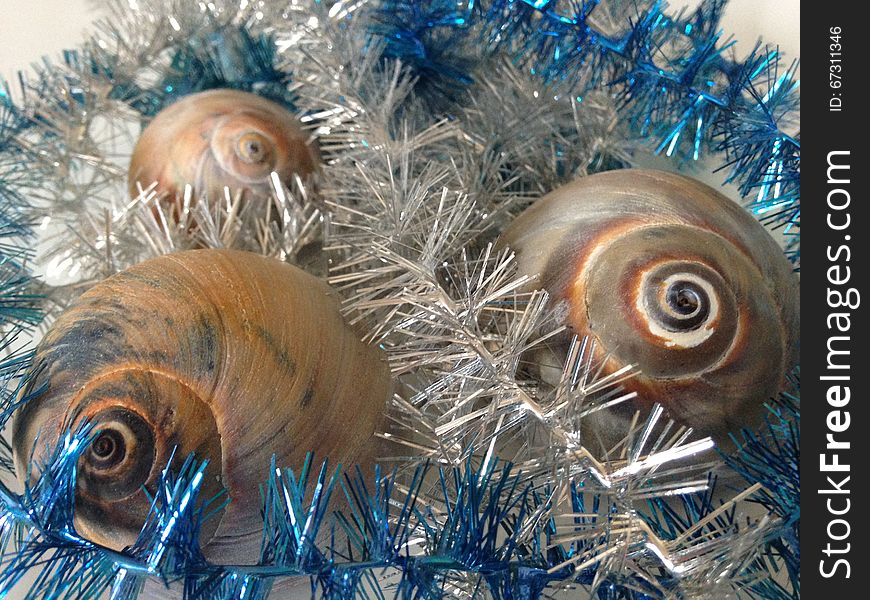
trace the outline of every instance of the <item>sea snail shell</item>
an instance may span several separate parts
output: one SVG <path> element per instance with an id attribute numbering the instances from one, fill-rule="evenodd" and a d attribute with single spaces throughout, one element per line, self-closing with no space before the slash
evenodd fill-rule
<path id="1" fill-rule="evenodd" d="M 156 181 L 158 195 L 171 199 L 182 195 L 186 184 L 192 184 L 195 199 L 205 193 L 211 198 L 222 198 L 224 186 L 232 192 L 240 190 L 262 195 L 268 194 L 270 187 L 270 174 L 275 171 L 282 182 L 288 183 L 295 173 L 303 178 L 318 169 L 319 153 L 293 115 L 279 104 L 251 93 L 227 89 L 216 89 L 186 96 L 161 111 L 143 131 L 133 151 L 128 174 L 129 189 L 132 197 L 138 196 L 138 185 L 145 188 Z"/>
<path id="2" fill-rule="evenodd" d="M 762 413 L 763 403 L 778 392 L 787 371 L 796 363 L 799 334 L 799 296 L 797 279 L 778 244 L 750 214 L 715 190 L 695 180 L 669 173 L 643 170 L 618 170 L 581 178 L 541 198 L 515 220 L 504 233 L 501 242 L 516 251 L 520 273 L 541 275 L 537 285 L 547 290 L 572 333 L 589 337 L 597 344 L 599 357 L 609 354 L 607 372 L 632 363 L 641 373 L 623 386 L 638 393 L 639 403 L 661 402 L 672 419 L 722 443 L 728 432 L 753 424 Z M 623 419 L 638 408 L 636 404 L 623 408 Z M 613 427 L 613 419 L 597 426 Z"/>
<path id="3" fill-rule="evenodd" d="M 267 480 L 270 460 L 275 453 L 278 466 L 300 467 L 308 450 L 336 465 L 368 464 L 375 456 L 373 439 L 391 389 L 389 370 L 379 351 L 361 342 L 340 316 L 338 303 L 324 283 L 288 264 L 251 253 L 222 250 L 193 250 L 151 259 L 109 278 L 89 290 L 53 324 L 37 348 L 31 390 L 48 389 L 27 403 L 16 416 L 12 433 L 17 472 L 23 477 L 33 448 L 35 464 L 44 464 L 45 453 L 55 446 L 63 423 L 88 418 L 101 431 L 79 462 L 75 518 L 76 531 L 95 542 L 118 550 L 134 542 L 149 508 L 142 486 L 152 492 L 173 447 L 182 459 L 192 452 L 210 461 L 202 497 L 208 500 L 223 486 L 231 499 L 221 516 L 206 522 L 201 539 L 206 558 L 217 558 L 225 564 L 257 562 L 262 532 L 260 485 Z"/>

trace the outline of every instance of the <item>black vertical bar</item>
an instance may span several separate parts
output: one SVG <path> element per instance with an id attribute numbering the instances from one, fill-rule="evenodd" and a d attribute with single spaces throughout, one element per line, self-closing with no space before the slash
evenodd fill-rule
<path id="1" fill-rule="evenodd" d="M 836 1 L 811 6 L 802 23 L 801 89 L 802 201 L 801 299 L 802 303 L 801 420 L 801 596 L 811 599 L 870 598 L 870 569 L 866 560 L 868 500 L 870 481 L 870 427 L 865 375 L 870 383 L 870 356 L 862 300 L 870 301 L 866 284 L 870 265 L 870 218 L 867 214 L 866 179 L 870 178 L 870 167 L 867 163 L 865 119 L 870 108 L 865 93 L 870 30 L 858 13 L 861 2 Z"/>

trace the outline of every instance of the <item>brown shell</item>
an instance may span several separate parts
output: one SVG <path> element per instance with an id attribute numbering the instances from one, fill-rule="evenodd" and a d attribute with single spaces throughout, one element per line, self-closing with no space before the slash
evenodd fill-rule
<path id="1" fill-rule="evenodd" d="M 778 244 L 750 214 L 714 189 L 689 178 L 665 172 L 621 169 L 579 179 L 541 198 L 515 220 L 504 233 L 501 242 L 517 252 L 520 273 L 540 275 L 539 285 L 550 292 L 572 333 L 593 338 L 602 357 L 609 355 L 607 370 L 611 372 L 631 363 L 641 372 L 624 386 L 639 393 L 639 404 L 662 403 L 674 419 L 722 442 L 727 433 L 756 422 L 767 399 L 777 394 L 789 369 L 796 363 L 799 322 L 798 281 Z M 637 404 L 621 409 L 625 418 L 637 408 Z"/>
<path id="2" fill-rule="evenodd" d="M 27 403 L 13 422 L 13 443 L 18 474 L 25 473 L 35 438 L 34 465 L 55 445 L 64 423 L 87 417 L 102 431 L 80 461 L 75 526 L 86 538 L 118 550 L 134 541 L 149 507 L 141 485 L 152 491 L 173 447 L 181 461 L 191 452 L 210 460 L 203 497 L 210 498 L 223 486 L 231 499 L 221 518 L 208 522 L 202 538 L 205 554 L 226 563 L 256 562 L 262 533 L 260 485 L 268 479 L 270 459 L 275 453 L 278 466 L 300 467 L 308 450 L 334 464 L 365 464 L 374 459 L 374 439 L 391 388 L 389 370 L 379 351 L 361 342 L 341 317 L 337 300 L 325 284 L 291 265 L 250 253 L 222 250 L 196 250 L 162 256 L 139 264 L 96 285 L 58 318 L 37 348 L 31 391 L 47 384 L 46 391 Z"/>
<path id="3" fill-rule="evenodd" d="M 158 195 L 170 199 L 183 195 L 186 183 L 193 185 L 194 199 L 206 193 L 211 198 L 222 197 L 224 187 L 267 195 L 270 189 L 270 173 L 275 171 L 282 182 L 289 183 L 295 173 L 304 178 L 317 170 L 319 155 L 316 147 L 291 113 L 276 103 L 251 93 L 226 89 L 217 89 L 185 96 L 161 111 L 143 131 L 133 151 L 128 176 L 131 197 L 137 197 L 140 185 L 143 189 L 156 181 Z"/>

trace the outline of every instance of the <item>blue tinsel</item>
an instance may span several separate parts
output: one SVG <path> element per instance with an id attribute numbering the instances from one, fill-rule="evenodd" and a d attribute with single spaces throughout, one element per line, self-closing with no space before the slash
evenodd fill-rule
<path id="1" fill-rule="evenodd" d="M 373 17 L 372 33 L 385 41 L 385 54 L 411 65 L 423 84 L 433 85 L 434 94 L 446 86 L 454 95 L 456 87 L 473 81 L 473 66 L 481 56 L 498 51 L 508 53 L 514 62 L 546 81 L 581 97 L 588 90 L 608 85 L 622 101 L 622 109 L 639 136 L 653 138 L 656 152 L 697 160 L 711 147 L 724 154 L 729 181 L 736 184 L 752 210 L 768 224 L 784 227 L 791 240 L 789 257 L 799 263 L 800 195 L 799 137 L 789 133 L 799 104 L 796 76 L 797 62 L 783 69 L 780 52 L 760 46 L 742 61 L 725 56 L 732 44 L 722 40 L 718 26 L 726 0 L 706 0 L 692 13 L 669 16 L 662 3 L 636 4 L 632 21 L 616 32 L 598 31 L 593 22 L 603 4 L 597 0 L 583 2 L 488 0 L 455 3 L 447 0 L 426 3 L 383 1 Z"/>

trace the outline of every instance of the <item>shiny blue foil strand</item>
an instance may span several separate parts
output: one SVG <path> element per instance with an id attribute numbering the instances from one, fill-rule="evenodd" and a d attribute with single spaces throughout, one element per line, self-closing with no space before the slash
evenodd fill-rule
<path id="1" fill-rule="evenodd" d="M 312 541 L 326 521 L 328 500 L 339 479 L 337 472 L 330 475 L 325 462 L 312 478 L 310 456 L 297 477 L 291 470 L 273 469 L 264 497 L 264 510 L 276 517 L 265 521 L 264 553 L 259 564 L 251 567 L 224 567 L 207 563 L 199 552 L 198 531 L 215 498 L 203 503 L 197 498 L 206 465 L 188 457 L 179 468 L 164 470 L 148 519 L 135 544 L 122 554 L 98 547 L 77 535 L 73 526 L 76 463 L 98 432 L 85 425 L 63 436 L 52 457 L 43 466 L 37 481 L 19 496 L 0 486 L 5 517 L 0 584 L 6 590 L 30 570 L 39 574 L 26 598 L 96 598 L 109 588 L 114 598 L 136 598 L 148 578 L 182 586 L 186 598 L 266 597 L 272 578 L 305 575 L 328 597 L 350 597 L 366 585 L 378 596 L 384 592 L 372 572 L 385 567 L 400 568 L 403 578 L 397 585 L 396 597 L 441 598 L 452 573 L 479 573 L 481 590 L 499 598 L 537 598 L 549 582 L 577 576 L 569 569 L 549 575 L 546 571 L 569 550 L 554 552 L 516 543 L 515 531 L 502 541 L 497 534 L 504 519 L 522 520 L 523 511 L 537 509 L 533 498 L 509 465 L 492 461 L 489 466 L 475 467 L 470 461 L 463 469 L 439 470 L 446 518 L 414 507 L 419 490 L 418 486 L 395 496 L 395 472 L 385 476 L 376 468 L 373 493 L 369 493 L 362 472 L 346 479 L 354 517 L 339 520 L 359 550 L 356 560 L 345 560 L 333 549 L 320 548 Z M 427 537 L 428 553 L 412 557 L 403 548 L 410 532 Z M 10 515 L 16 520 L 24 536 L 9 534 Z M 621 586 L 614 583 L 605 586 L 609 594 Z M 583 500 L 575 498 L 574 507 L 583 510 Z M 422 467 L 412 479 L 422 482 Z"/>
<path id="2" fill-rule="evenodd" d="M 347 561 L 332 548 L 323 550 L 309 540 L 325 522 L 328 497 L 337 482 L 337 472 L 327 477 L 327 463 L 322 464 L 314 483 L 310 485 L 310 457 L 297 478 L 290 470 L 273 470 L 265 497 L 265 509 L 280 519 L 267 519 L 263 538 L 279 548 L 265 551 L 258 567 L 223 567 L 206 563 L 199 552 L 198 531 L 206 511 L 196 499 L 205 466 L 189 457 L 177 472 L 165 470 L 145 527 L 133 547 L 124 554 L 101 549 L 77 536 L 72 525 L 75 466 L 81 453 L 95 436 L 87 427 L 66 435 L 36 484 L 19 497 L 0 487 L 0 501 L 27 531 L 23 548 L 4 547 L 0 585 L 9 586 L 29 570 L 40 570 L 39 583 L 28 597 L 39 598 L 50 592 L 58 597 L 95 598 L 111 586 L 115 598 L 135 598 L 148 578 L 163 578 L 168 584 L 182 581 L 187 598 L 266 597 L 272 578 L 308 574 L 327 597 L 345 597 L 357 591 L 364 580 L 377 587 L 377 580 L 366 575 L 390 565 L 402 571 L 396 597 L 441 598 L 451 572 L 476 572 L 489 584 L 480 588 L 499 598 L 537 598 L 550 582 L 570 579 L 589 584 L 595 576 L 594 568 L 578 574 L 569 570 L 547 572 L 584 547 L 565 547 L 549 542 L 519 548 L 512 532 L 502 541 L 495 534 L 502 521 L 521 521 L 523 510 L 535 511 L 540 499 L 522 486 L 508 465 L 439 471 L 447 517 L 444 523 L 431 513 L 414 509 L 419 487 L 391 502 L 396 473 L 385 477 L 376 471 L 374 493 L 369 493 L 362 472 L 350 481 L 354 518 L 337 519 L 361 552 Z M 674 536 L 712 512 L 712 493 L 685 499 L 686 515 L 681 518 L 666 502 L 655 503 L 650 519 L 663 537 Z M 658 594 L 638 591 L 639 582 L 608 582 L 599 588 L 600 598 L 655 598 Z M 576 513 L 600 512 L 600 498 L 587 498 L 576 484 L 571 490 L 572 507 Z M 400 550 L 411 531 L 426 535 L 430 551 L 424 556 L 409 556 Z M 734 511 L 720 517 L 722 527 L 734 520 Z M 63 557 L 44 562 L 51 552 L 63 552 Z M 422 481 L 422 468 L 413 479 Z M 14 537 L 3 531 L 7 543 Z"/>
<path id="3" fill-rule="evenodd" d="M 760 483 L 764 486 L 748 500 L 760 504 L 767 512 L 780 516 L 782 520 L 774 535 L 764 541 L 764 553 L 745 568 L 746 578 L 754 581 L 744 589 L 751 597 L 782 600 L 799 598 L 800 588 L 799 566 L 800 486 L 799 463 L 800 439 L 800 374 L 797 368 L 789 377 L 788 390 L 769 403 L 764 427 L 757 431 L 744 430 L 738 435 L 732 435 L 738 450 L 730 454 L 723 454 L 724 462 L 751 484 Z M 713 481 L 707 493 L 680 497 L 682 511 L 663 499 L 654 499 L 649 502 L 650 509 L 641 514 L 660 538 L 667 540 L 676 538 L 718 508 L 714 501 L 717 483 Z M 730 529 L 740 524 L 736 521 L 737 513 L 733 510 L 720 515 L 712 532 Z M 787 570 L 783 577 L 767 576 L 781 569 L 781 565 Z M 782 580 L 789 580 L 790 590 L 782 585 Z"/>
<path id="4" fill-rule="evenodd" d="M 23 329 L 29 329 L 40 323 L 43 317 L 43 313 L 39 305 L 44 297 L 36 292 L 34 280 L 24 261 L 29 257 L 29 252 L 14 247 L 10 248 L 0 246 L 0 330 L 4 330 L 9 326 L 19 326 Z M 2 230 L 0 230 L 0 240 L 4 237 Z"/>
<path id="5" fill-rule="evenodd" d="M 769 404 L 764 427 L 757 431 L 744 430 L 739 437 L 734 437 L 740 448 L 735 454 L 724 457 L 727 464 L 751 483 L 762 483 L 764 488 L 752 499 L 768 511 L 781 517 L 783 522 L 779 535 L 768 542 L 768 554 L 780 560 L 786 570 L 786 577 L 792 586 L 790 591 L 777 582 L 783 578 L 763 578 L 753 588 L 761 598 L 798 598 L 800 590 L 800 472 L 800 368 L 791 373 L 789 389 Z M 770 571 L 776 568 L 774 559 L 758 567 Z"/>
<path id="6" fill-rule="evenodd" d="M 63 61 L 72 90 L 76 89 L 76 81 L 97 77 L 111 83 L 110 99 L 125 102 L 146 118 L 152 117 L 169 104 L 188 94 L 218 88 L 230 88 L 256 93 L 293 109 L 295 98 L 292 73 L 277 69 L 277 49 L 271 36 L 262 33 L 254 34 L 241 26 L 225 25 L 212 30 L 203 31 L 170 48 L 169 67 L 160 73 L 159 80 L 145 87 L 135 77 L 117 64 L 117 56 L 95 44 L 89 44 L 81 48 L 63 52 Z M 50 77 L 40 75 L 50 73 L 51 64 L 47 61 L 43 73 L 22 81 L 22 93 L 52 98 Z M 77 94 L 73 91 L 56 107 L 62 111 L 70 111 L 87 103 L 82 91 Z"/>
<path id="7" fill-rule="evenodd" d="M 473 68 L 485 55 L 504 50 L 548 83 L 564 81 L 574 94 L 607 84 L 623 101 L 623 110 L 640 135 L 658 137 L 657 152 L 682 156 L 685 147 L 691 159 L 699 158 L 713 136 L 718 140 L 717 149 L 725 153 L 729 177 L 749 200 L 751 209 L 769 224 L 783 226 L 791 240 L 792 259 L 799 259 L 799 140 L 783 132 L 780 127 L 798 108 L 794 65 L 779 74 L 781 58 L 775 50 L 756 51 L 743 61 L 733 61 L 723 56 L 731 43 L 721 43 L 718 23 L 725 5 L 724 0 L 709 0 L 689 15 L 666 16 L 661 3 L 638 4 L 621 31 L 608 36 L 591 25 L 602 3 L 543 1 L 396 2 L 384 0 L 368 16 L 372 36 L 384 40 L 383 57 L 398 58 L 415 70 L 420 85 L 456 97 L 457 90 L 473 81 Z M 267 35 L 252 36 L 243 27 L 225 26 L 212 33 L 194 36 L 175 50 L 170 71 L 158 85 L 144 89 L 120 76 L 110 53 L 91 47 L 87 58 L 71 51 L 64 56 L 68 66 L 102 74 L 114 82 L 112 97 L 127 101 L 146 117 L 155 114 L 167 103 L 188 93 L 222 86 L 258 92 L 292 107 L 291 75 L 275 68 L 275 49 Z M 576 77 L 582 77 L 583 89 L 576 89 Z"/>
<path id="8" fill-rule="evenodd" d="M 593 23 L 606 5 L 597 0 L 580 2 L 515 0 L 413 2 L 382 0 L 375 9 L 360 12 L 383 57 L 400 59 L 417 75 L 417 86 L 433 110 L 450 113 L 452 103 L 461 101 L 461 91 L 474 81 L 474 68 L 496 52 L 506 53 L 548 84 L 556 84 L 581 99 L 588 90 L 609 85 L 620 100 L 626 121 L 633 124 L 639 136 L 656 140 L 655 151 L 684 160 L 699 160 L 711 143 L 727 157 L 723 167 L 757 216 L 773 227 L 781 226 L 788 237 L 790 259 L 799 263 L 799 139 L 786 132 L 798 108 L 796 63 L 781 72 L 781 58 L 777 50 L 758 49 L 742 62 L 726 57 L 732 43 L 722 39 L 718 26 L 725 0 L 708 0 L 692 13 L 668 16 L 662 3 L 623 2 L 630 7 L 616 31 L 602 32 Z M 111 53 L 92 45 L 85 56 L 69 51 L 64 60 L 72 69 L 86 69 L 113 82 L 112 97 L 129 103 L 147 118 L 182 95 L 221 86 L 256 92 L 293 107 L 292 75 L 276 68 L 276 50 L 268 36 L 250 34 L 241 26 L 222 26 L 213 32 L 197 34 L 174 49 L 171 67 L 159 83 L 145 89 L 121 74 Z"/>
<path id="9" fill-rule="evenodd" d="M 723 457 L 728 464 L 748 481 L 764 483 L 765 491 L 755 500 L 770 511 L 783 517 L 789 526 L 795 525 L 800 519 L 799 457 L 800 445 L 800 373 L 798 368 L 790 377 L 790 389 L 768 404 L 765 425 L 758 431 L 743 430 L 739 436 L 732 435 L 736 444 L 740 449 L 736 454 Z"/>
<path id="10" fill-rule="evenodd" d="M 3 358 L 0 362 L 0 431 L 4 430 L 9 417 L 5 412 L 17 403 L 18 387 L 6 385 L 12 381 L 18 381 L 31 366 L 32 352 L 22 348 L 21 335 L 42 321 L 43 315 L 41 304 L 43 298 L 39 293 L 28 264 L 32 256 L 33 231 L 31 225 L 21 211 L 26 206 L 25 195 L 28 183 L 35 184 L 27 178 L 26 159 L 29 155 L 17 138 L 26 127 L 27 121 L 12 100 L 8 85 L 0 78 L 0 354 Z M 0 470 L 9 474 L 13 472 L 12 451 L 6 437 L 0 439 Z M 8 521 L 8 515 L 2 513 L 4 539 L 0 544 L 5 548 L 7 532 L 15 528 Z"/>
<path id="11" fill-rule="evenodd" d="M 293 109 L 295 96 L 292 92 L 292 73 L 276 70 L 276 49 L 272 38 L 266 34 L 252 35 L 244 28 L 228 26 L 216 31 L 192 38 L 173 55 L 170 72 L 156 89 L 159 93 L 150 98 L 144 114 L 151 116 L 173 101 L 188 94 L 215 88 L 230 88 L 256 93 Z"/>
<path id="12" fill-rule="evenodd" d="M 562 9 L 568 3 L 545 2 L 467 3 L 467 13 L 451 20 L 450 15 L 424 23 L 412 31 L 401 44 L 393 45 L 387 53 L 398 57 L 410 47 L 418 58 L 423 75 L 445 73 L 455 84 L 470 81 L 460 68 L 442 68 L 441 64 L 451 58 L 448 52 L 436 53 L 436 60 L 427 57 L 415 41 L 431 26 L 467 28 L 474 17 L 488 20 L 489 49 L 509 42 L 526 52 L 546 50 L 560 68 L 569 65 L 568 58 L 576 62 L 577 69 L 591 62 L 603 74 L 608 67 L 617 73 L 629 66 L 639 76 L 623 81 L 631 92 L 625 94 L 627 108 L 640 105 L 650 116 L 640 122 L 651 128 L 656 120 L 670 124 L 657 129 L 669 132 L 668 148 L 677 140 L 693 139 L 693 153 L 700 149 L 700 140 L 706 141 L 705 131 L 714 131 L 721 151 L 728 157 L 733 179 L 745 190 L 758 190 L 756 200 L 763 209 L 774 207 L 788 217 L 787 226 L 799 225 L 799 198 L 792 190 L 799 180 L 799 140 L 781 133 L 778 123 L 797 107 L 792 68 L 781 76 L 776 75 L 779 58 L 768 53 L 763 57 L 721 68 L 723 72 L 739 74 L 731 80 L 731 90 L 740 90 L 741 94 L 723 95 L 732 116 L 731 120 L 714 119 L 725 112 L 713 96 L 706 97 L 691 86 L 703 70 L 727 63 L 715 47 L 698 39 L 687 59 L 675 60 L 684 70 L 671 73 L 669 80 L 678 84 L 659 88 L 648 85 L 651 78 L 668 76 L 653 63 L 632 64 L 632 58 L 649 52 L 649 40 L 663 31 L 716 35 L 708 25 L 713 20 L 700 10 L 694 17 L 677 22 L 664 19 L 656 6 L 640 14 L 623 37 L 616 39 L 595 35 L 586 23 L 589 13 L 599 3 L 584 3 L 579 11 L 575 5 Z M 36 565 L 50 550 L 62 549 L 61 556 L 45 566 L 31 597 L 47 592 L 60 597 L 96 597 L 121 568 L 127 569 L 134 580 L 151 571 L 127 555 L 109 552 L 77 537 L 71 527 L 71 501 L 77 456 L 87 440 L 86 431 L 70 434 L 45 472 L 49 474 L 24 495 L 18 496 L 3 488 L 0 497 L 4 507 L 2 528 L 4 564 L 1 581 L 8 584 Z M 436 560 L 398 560 L 401 556 L 388 550 L 393 545 L 373 544 L 371 522 L 389 529 L 383 509 L 375 510 L 370 495 L 364 491 L 356 495 L 366 499 L 355 504 L 369 525 L 363 528 L 361 547 L 379 556 L 377 563 L 401 565 L 405 576 L 399 588 L 406 597 L 441 597 L 440 574 L 446 568 L 468 563 L 475 564 L 476 557 L 489 556 L 495 551 L 511 556 L 507 548 L 495 548 L 487 534 L 475 541 L 471 524 L 479 522 L 480 503 L 469 495 L 467 503 L 460 503 L 454 511 L 451 533 L 438 538 L 447 555 Z M 177 478 L 166 473 L 155 502 L 151 542 L 172 540 L 172 552 L 161 551 L 160 556 L 179 560 L 175 566 L 163 564 L 165 575 L 178 568 L 196 570 L 195 524 L 202 513 L 178 512 L 180 502 L 187 497 L 186 509 L 197 492 L 194 477 L 198 470 L 189 463 Z M 209 584 L 196 583 L 202 576 L 193 577 L 187 586 L 190 597 L 205 597 L 205 589 L 222 597 L 262 597 L 268 586 L 262 583 L 272 577 L 207 566 Z M 505 576 L 491 574 L 489 578 L 504 597 L 537 597 L 544 588 L 541 567 L 555 565 L 560 557 L 538 547 L 527 560 L 536 566 L 512 566 L 504 570 Z M 336 565 L 333 558 L 324 562 L 322 551 L 300 554 L 311 564 L 319 564 L 323 569 L 315 575 L 336 598 L 357 589 L 363 579 L 353 565 Z M 0 199 L 13 209 L 2 221 L 17 236 L 28 231 L 27 226 L 15 218 L 16 203 L 22 202 L 19 191 L 28 187 L 20 181 L 20 173 L 11 173 L 0 169 Z M 4 110 L 0 125 L 0 165 L 15 164 L 9 158 L 22 150 L 11 143 L 10 133 L 28 125 L 11 111 L 7 93 L 0 103 Z M 179 65 L 193 65 L 190 72 L 203 72 L 202 81 L 194 76 L 191 89 L 207 80 L 234 88 L 234 81 L 213 74 L 226 73 L 225 68 L 202 67 L 202 55 L 203 42 L 177 55 Z M 572 58 L 552 40 L 561 37 L 570 40 L 569 33 L 597 51 L 584 55 L 583 44 L 578 44 Z M 642 597 L 616 583 L 599 587 L 600 598 Z M 142 112 L 148 115 L 169 98 L 175 89 L 169 81 Z M 749 462 L 755 470 L 750 479 L 763 480 L 774 476 L 759 463 L 738 455 L 734 463 Z M 412 515 L 430 525 L 430 534 L 440 530 L 415 511 L 405 511 L 399 521 L 407 532 Z M 268 484 L 289 494 L 300 507 L 296 482 L 288 488 L 274 477 Z M 696 127 L 692 136 L 672 133 L 686 130 L 703 110 L 713 115 Z M 544 77 L 554 77 L 559 69 L 529 67 Z M 26 540 L 25 548 L 12 550 L 9 543 L 22 534 Z M 752 440 L 757 454 L 763 454 L 769 440 Z M 301 541 L 303 531 L 292 528 L 289 540 Z M 4 363 L 12 371 L 17 371 L 21 363 L 15 359 Z M 239 86 L 257 85 L 242 75 Z M 143 542 L 139 551 L 150 557 L 149 545 Z M 5 400 L 7 404 L 18 395 L 7 390 Z M 73 53 L 65 58 L 71 65 L 79 60 Z M 602 81 L 604 74 L 596 80 L 595 73 L 586 76 L 587 81 Z M 694 510 L 689 520 L 697 519 L 703 510 Z M 315 509 L 314 520 L 322 520 L 323 512 Z M 233 62 L 218 58 L 212 63 L 225 65 Z M 769 220 L 778 224 L 780 213 L 775 212 Z M 413 504 L 413 495 L 409 494 L 403 505 Z M 681 89 L 686 92 L 684 103 L 679 105 Z M 601 57 L 616 56 L 611 65 Z M 786 474 L 792 484 L 796 483 L 794 474 Z M 277 535 L 267 527 L 266 537 Z M 5 254 L 14 262 L 15 251 Z M 171 531 L 184 532 L 173 539 Z M 128 588 L 132 598 L 137 586 Z M 654 94 L 666 100 L 649 99 Z M 384 35 L 383 28 L 373 33 Z M 617 80 L 609 73 L 611 84 Z M 560 23 L 570 27 L 560 30 Z M 242 58 L 246 47 L 242 42 Z M 341 525 L 347 529 L 349 520 Z M 685 64 L 695 65 L 694 71 Z M 710 3 L 713 9 L 720 3 Z M 683 106 L 682 111 L 672 107 Z"/>
<path id="13" fill-rule="evenodd" d="M 373 14 L 371 32 L 385 43 L 384 56 L 400 59 L 414 70 L 424 93 L 439 93 L 446 88 L 456 98 L 456 88 L 474 81 L 474 67 L 488 55 L 504 51 L 534 75 L 581 99 L 588 90 L 608 85 L 621 101 L 623 115 L 641 137 L 653 138 L 656 152 L 683 160 L 699 160 L 710 147 L 724 154 L 728 181 L 736 185 L 752 211 L 770 226 L 782 227 L 789 238 L 788 254 L 792 262 L 799 263 L 800 171 L 799 167 L 800 139 L 788 133 L 799 109 L 795 62 L 783 70 L 781 54 L 774 49 L 758 47 L 743 61 L 729 58 L 732 42 L 723 38 L 719 26 L 726 0 L 706 0 L 693 12 L 668 16 L 663 2 L 635 3 L 621 31 L 605 32 L 595 27 L 595 17 L 605 4 L 599 1 L 519 0 L 439 1 L 423 3 L 383 0 Z"/>
<path id="14" fill-rule="evenodd" d="M 7 384 L 12 381 L 22 381 L 26 373 L 32 366 L 33 351 L 22 347 L 18 337 L 21 333 L 21 327 L 12 325 L 0 334 L 0 356 L 4 356 L 0 363 L 0 431 L 4 430 L 13 412 L 19 405 L 19 386 Z M 0 436 L 0 473 L 11 476 L 14 472 L 12 449 L 6 436 Z"/>
<path id="15" fill-rule="evenodd" d="M 7 83 L 0 78 L 0 250 L 5 256 L 10 254 L 7 242 L 9 238 L 25 238 L 31 235 L 29 224 L 21 218 L 20 210 L 27 202 L 21 192 L 27 182 L 25 166 L 29 153 L 23 148 L 17 136 L 27 127 L 27 121 L 13 102 Z"/>
<path id="16" fill-rule="evenodd" d="M 758 556 L 742 566 L 740 576 L 746 583 L 739 588 L 745 597 L 763 600 L 795 600 L 800 597 L 799 572 L 795 569 L 799 563 L 799 555 L 795 556 L 796 549 L 791 546 L 793 524 L 784 524 L 776 533 L 763 540 L 763 546 Z M 702 494 L 680 496 L 679 508 L 662 499 L 651 499 L 649 509 L 640 513 L 662 540 L 674 540 L 720 507 L 715 502 L 719 485 L 715 479 L 711 479 L 708 491 Z M 733 508 L 720 514 L 706 527 L 693 535 L 705 535 L 708 539 L 715 540 L 723 532 L 751 526 L 738 520 L 739 513 Z M 784 563 L 787 571 L 785 576 L 791 587 L 786 589 L 778 575 Z"/>
<path id="17" fill-rule="evenodd" d="M 23 214 L 30 204 L 26 201 L 28 187 L 38 184 L 25 167 L 30 152 L 23 147 L 18 137 L 27 126 L 27 121 L 13 102 L 7 84 L 0 79 L 0 330 L 5 340 L 7 335 L 17 335 L 18 329 L 27 329 L 39 323 L 43 317 L 40 308 L 42 297 L 37 293 L 27 261 L 32 257 L 31 247 L 34 239 L 32 225 Z"/>
<path id="18" fill-rule="evenodd" d="M 0 589 L 11 589 L 25 573 L 36 572 L 37 576 L 24 598 L 56 597 L 60 598 L 93 597 L 109 585 L 113 577 L 110 560 L 104 551 L 76 535 L 73 525 L 73 500 L 75 488 L 75 464 L 90 438 L 90 431 L 85 427 L 63 436 L 36 483 L 27 487 L 21 496 L 14 495 L 4 486 L 0 484 L 0 502 L 3 506 L 4 529 L 10 527 L 16 531 L 11 535 L 4 531 L 2 547 L 0 553 L 4 567 L 0 574 Z"/>

